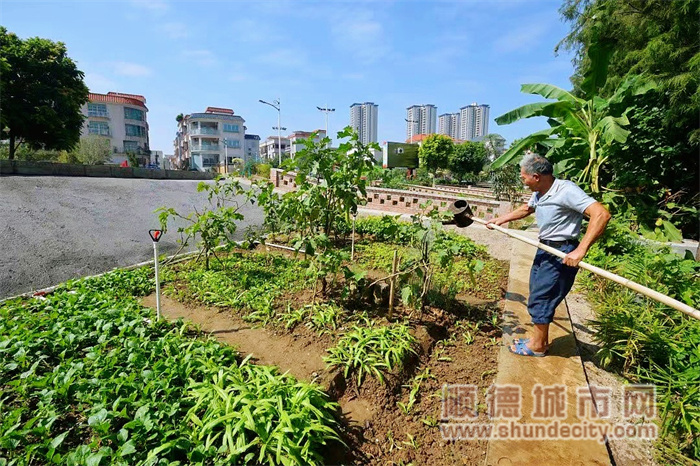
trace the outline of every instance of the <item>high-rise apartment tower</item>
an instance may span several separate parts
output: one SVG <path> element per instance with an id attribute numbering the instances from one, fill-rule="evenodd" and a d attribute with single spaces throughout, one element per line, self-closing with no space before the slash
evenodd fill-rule
<path id="1" fill-rule="evenodd" d="M 426 104 L 424 105 L 415 105 L 407 108 L 407 123 L 406 138 L 408 139 L 418 134 L 434 134 L 436 131 L 437 106 L 430 104 Z"/>
<path id="2" fill-rule="evenodd" d="M 371 142 L 377 142 L 377 131 L 378 105 L 371 102 L 366 102 L 364 103 L 355 103 L 350 106 L 350 125 L 354 130 L 358 132 L 359 139 L 363 144 L 367 144 Z"/>
<path id="3" fill-rule="evenodd" d="M 460 113 L 447 113 L 439 116 L 438 119 L 438 133 L 449 136 L 453 139 L 460 139 Z"/>
<path id="4" fill-rule="evenodd" d="M 488 134 L 489 110 L 489 105 L 473 103 L 460 109 L 460 115 L 461 121 L 459 139 L 468 140 L 474 140 Z"/>

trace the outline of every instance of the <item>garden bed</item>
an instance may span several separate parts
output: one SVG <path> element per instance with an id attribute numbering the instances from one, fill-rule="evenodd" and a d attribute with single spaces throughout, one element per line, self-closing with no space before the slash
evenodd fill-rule
<path id="1" fill-rule="evenodd" d="M 0 371 L 1 399 L 0 448 L 7 453 L 7 464 L 58 463 L 91 464 L 156 464 L 161 461 L 195 464 L 261 463 L 268 464 L 299 463 L 414 464 L 479 464 L 485 455 L 486 441 L 447 443 L 440 436 L 442 384 L 467 383 L 486 389 L 495 375 L 499 331 L 497 317 L 506 277 L 502 265 L 481 254 L 486 271 L 473 282 L 465 279 L 457 293 L 428 304 L 421 313 L 398 302 L 390 322 L 386 317 L 386 305 L 359 291 L 344 296 L 348 284 L 342 276 L 325 294 L 315 293 L 308 262 L 285 253 L 234 251 L 210 262 L 210 270 L 193 261 L 163 267 L 163 320 L 155 323 L 152 269 L 140 269 L 62 285 L 52 294 L 5 303 L 0 309 L 0 353 L 5 361 Z M 354 270 L 370 266 L 370 276 L 384 275 L 386 244 L 368 240 L 359 244 Z"/>

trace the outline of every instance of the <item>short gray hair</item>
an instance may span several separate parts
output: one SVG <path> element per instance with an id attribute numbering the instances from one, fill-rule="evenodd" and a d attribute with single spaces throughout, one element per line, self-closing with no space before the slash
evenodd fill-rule
<path id="1" fill-rule="evenodd" d="M 520 167 L 529 175 L 539 174 L 542 175 L 548 175 L 553 173 L 553 167 L 550 161 L 549 161 L 544 157 L 535 153 L 527 151 L 520 163 Z"/>

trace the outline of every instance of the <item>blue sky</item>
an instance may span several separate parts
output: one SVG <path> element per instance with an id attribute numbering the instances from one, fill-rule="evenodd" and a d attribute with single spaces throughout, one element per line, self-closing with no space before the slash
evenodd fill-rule
<path id="1" fill-rule="evenodd" d="M 3 0 L 1 8 L 2 24 L 22 38 L 37 36 L 66 43 L 70 57 L 77 62 L 92 93 L 112 91 L 141 94 L 148 100 L 151 149 L 172 153 L 176 114 L 204 111 L 207 106 L 231 108 L 246 120 L 247 132 L 265 137 L 276 134 L 277 111 L 257 101 L 282 98 L 282 126 L 291 131 L 325 128 L 324 115 L 315 108 L 327 105 L 337 110 L 330 116 L 329 131 L 332 135 L 349 123 L 349 106 L 355 102 L 371 101 L 379 105 L 378 141 L 400 141 L 406 138 L 406 107 L 416 104 L 437 104 L 438 114 L 453 112 L 473 102 L 490 104 L 489 132 L 501 134 L 509 141 L 547 127 L 544 118 L 497 126 L 492 119 L 507 111 L 540 98 L 520 93 L 521 83 L 546 82 L 568 89 L 573 68 L 569 53 L 554 54 L 553 49 L 569 30 L 559 17 L 560 0 L 362 1 L 211 1 L 191 2 L 175 0 L 125 1 L 63 1 Z"/>

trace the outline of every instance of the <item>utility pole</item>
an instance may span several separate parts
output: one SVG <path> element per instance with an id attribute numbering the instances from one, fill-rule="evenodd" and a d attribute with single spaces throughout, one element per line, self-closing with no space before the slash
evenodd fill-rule
<path id="1" fill-rule="evenodd" d="M 259 102 L 270 106 L 276 109 L 278 113 L 278 123 L 277 127 L 278 133 L 278 149 L 279 165 L 281 166 L 282 161 L 281 146 L 281 101 L 279 97 L 275 100 L 274 99 L 272 104 L 263 100 L 259 99 Z"/>
<path id="2" fill-rule="evenodd" d="M 325 127 L 326 135 L 328 138 L 328 127 L 329 113 L 335 112 L 335 108 L 329 108 L 328 108 L 327 104 L 326 107 L 322 108 L 317 106 L 317 109 L 322 112 L 325 113 Z"/>

